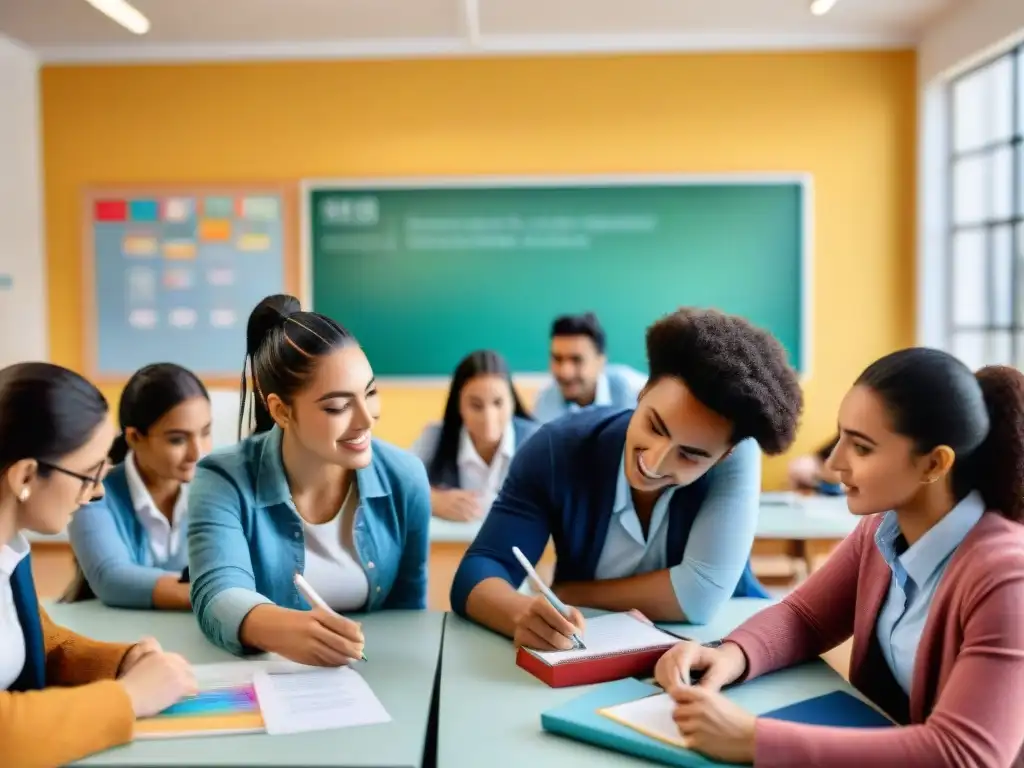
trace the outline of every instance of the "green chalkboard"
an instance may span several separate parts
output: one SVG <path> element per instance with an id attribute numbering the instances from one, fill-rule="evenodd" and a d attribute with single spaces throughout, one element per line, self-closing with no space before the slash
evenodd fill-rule
<path id="1" fill-rule="evenodd" d="M 643 180 L 639 183 L 557 184 L 451 182 L 433 185 L 310 183 L 306 196 L 313 308 L 340 321 L 360 339 L 378 376 L 447 376 L 465 353 L 480 348 L 496 348 L 518 372 L 546 371 L 550 322 L 559 314 L 594 310 L 607 330 L 609 359 L 645 370 L 644 329 L 661 315 L 684 305 L 711 307 L 742 315 L 773 332 L 787 349 L 796 368 L 805 368 L 802 329 L 804 322 L 804 188 L 800 180 L 716 183 Z"/>

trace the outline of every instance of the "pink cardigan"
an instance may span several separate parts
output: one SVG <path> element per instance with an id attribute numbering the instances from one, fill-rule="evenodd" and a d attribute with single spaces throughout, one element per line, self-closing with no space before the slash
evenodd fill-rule
<path id="1" fill-rule="evenodd" d="M 932 602 L 915 661 L 909 708 L 909 725 L 899 728 L 859 730 L 802 725 L 759 717 L 756 724 L 755 765 L 770 768 L 888 768 L 1023 768 L 1021 749 L 1024 738 L 1024 526 L 987 511 L 953 555 Z M 827 561 L 825 565 L 782 602 L 755 615 L 727 638 L 742 648 L 748 660 L 748 679 L 812 659 L 854 635 L 850 682 L 861 691 L 877 688 L 875 681 L 891 674 L 880 654 L 868 654 L 877 620 L 890 584 L 891 572 L 875 545 L 874 536 L 881 516 L 864 519 Z M 892 712 L 886 702 L 876 702 Z"/>

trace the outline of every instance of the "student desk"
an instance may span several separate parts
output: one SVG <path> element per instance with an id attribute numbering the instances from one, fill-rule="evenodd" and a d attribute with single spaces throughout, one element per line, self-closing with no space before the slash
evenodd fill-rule
<path id="1" fill-rule="evenodd" d="M 522 768 L 620 768 L 648 766 L 652 763 L 543 732 L 540 721 L 541 712 L 585 693 L 589 686 L 552 689 L 515 665 L 515 653 L 510 641 L 450 614 L 446 622 L 442 657 L 437 766 L 445 768 Z M 839 689 L 854 692 L 850 685 L 823 662 L 819 660 L 753 681 L 742 688 L 741 703 L 753 712 L 762 712 Z M 764 599 L 732 599 L 712 622 L 706 626 L 669 625 L 672 631 L 704 641 L 720 638 L 751 615 L 773 603 Z"/>
<path id="2" fill-rule="evenodd" d="M 80 765 L 145 765 L 262 766 L 323 765 L 368 768 L 422 768 L 445 614 L 433 612 L 395 612 L 374 613 L 362 617 L 369 662 L 357 666 L 393 719 L 391 723 L 285 736 L 245 735 L 139 742 L 88 758 Z M 68 605 L 50 603 L 45 606 L 54 621 L 80 633 L 101 640 L 131 642 L 146 634 L 156 637 L 166 650 L 180 653 L 194 663 L 226 662 L 236 658 L 214 647 L 202 636 L 192 613 L 126 611 L 104 607 L 97 600 Z"/>
<path id="3" fill-rule="evenodd" d="M 827 556 L 857 525 L 861 518 L 849 512 L 845 496 L 832 497 L 766 493 L 762 496 L 753 555 L 783 555 L 801 562 L 809 575 L 815 569 L 819 559 Z"/>

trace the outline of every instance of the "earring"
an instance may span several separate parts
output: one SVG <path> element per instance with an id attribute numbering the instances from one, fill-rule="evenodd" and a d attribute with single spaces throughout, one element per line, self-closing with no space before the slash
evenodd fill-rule
<path id="1" fill-rule="evenodd" d="M 18 499 L 20 502 L 24 502 L 28 500 L 30 493 L 28 488 L 22 488 L 18 495 Z"/>

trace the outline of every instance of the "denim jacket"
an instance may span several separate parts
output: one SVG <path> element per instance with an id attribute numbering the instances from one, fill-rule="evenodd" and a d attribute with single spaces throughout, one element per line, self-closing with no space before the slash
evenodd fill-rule
<path id="1" fill-rule="evenodd" d="M 305 555 L 303 527 L 291 497 L 281 457 L 281 431 L 276 427 L 202 459 L 190 487 L 188 544 L 192 603 L 202 631 L 215 644 L 237 654 L 245 652 L 238 633 L 245 616 L 257 605 L 272 603 L 285 608 L 306 610 L 311 608 L 294 586 L 293 575 L 304 571 Z M 356 473 L 361 504 L 356 513 L 353 532 L 356 554 L 369 583 L 369 598 L 364 610 L 425 609 L 429 542 L 430 493 L 424 465 L 412 454 L 379 440 L 374 440 L 372 464 Z"/>

